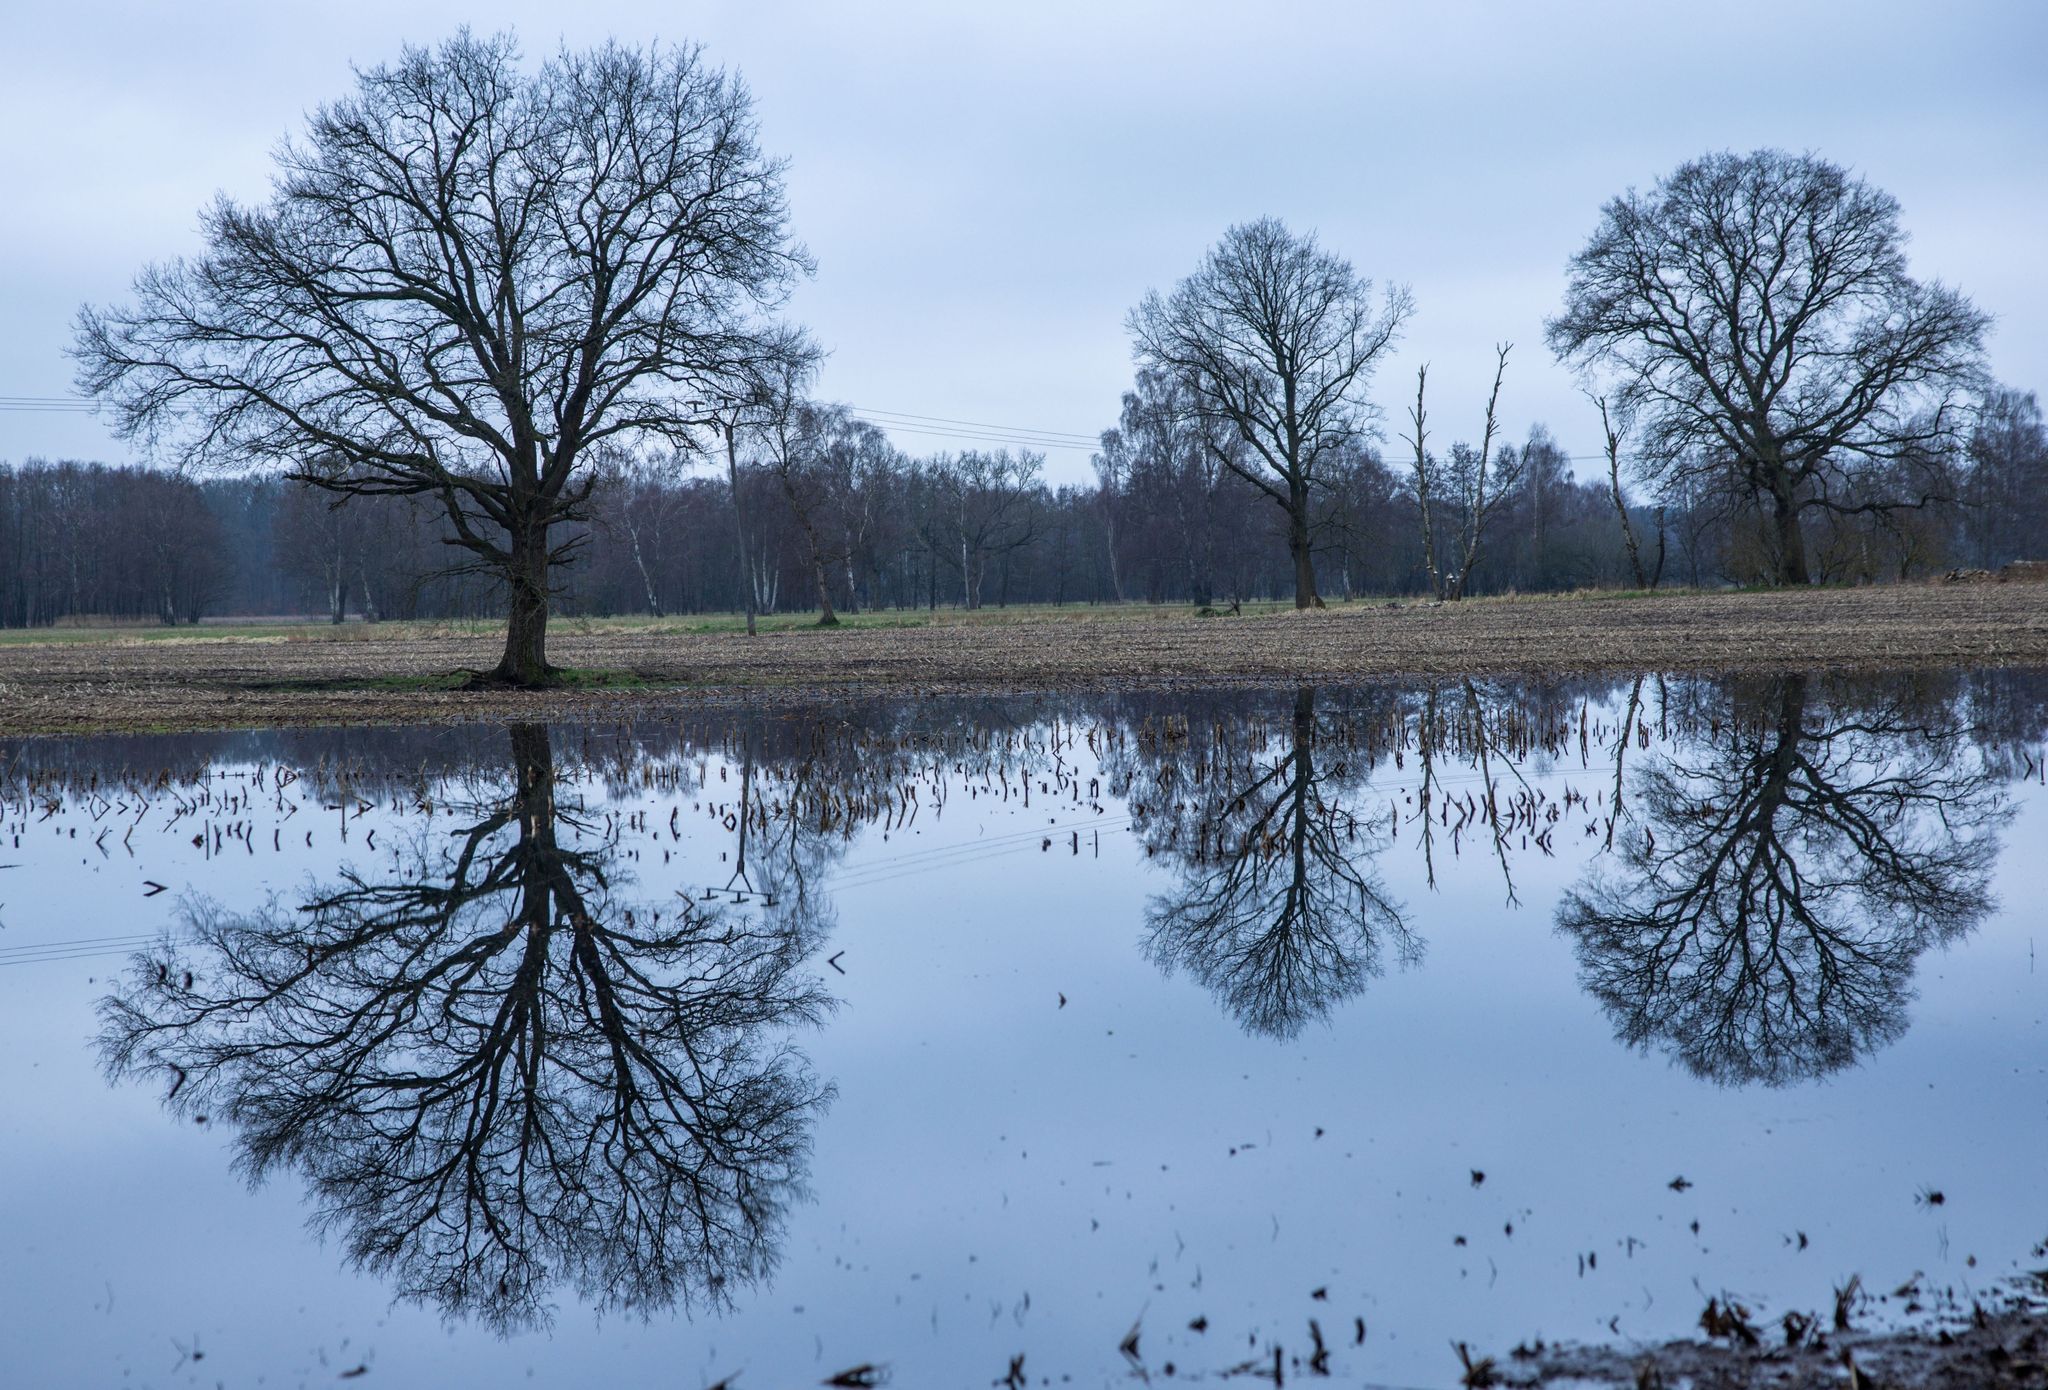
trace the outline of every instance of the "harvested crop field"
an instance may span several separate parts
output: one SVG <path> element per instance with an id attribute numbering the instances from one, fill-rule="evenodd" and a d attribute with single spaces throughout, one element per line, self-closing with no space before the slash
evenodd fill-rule
<path id="1" fill-rule="evenodd" d="M 180 635 L 16 633 L 0 644 L 0 733 L 8 734 L 645 715 L 687 704 L 793 695 L 1056 689 L 1300 681 L 1337 682 L 1405 675 L 1540 675 L 1635 669 L 1674 671 L 1975 667 L 2048 663 L 2048 585 L 1957 584 L 1792 592 L 1664 593 L 1349 605 L 1323 612 L 1201 617 L 1185 610 L 1073 608 L 1013 614 L 891 615 L 830 631 L 783 625 L 753 638 L 676 623 L 558 620 L 550 635 L 550 659 L 579 671 L 577 687 L 540 693 L 455 689 L 451 674 L 494 665 L 500 639 L 488 632 L 413 625 L 275 630 L 186 629 Z"/>

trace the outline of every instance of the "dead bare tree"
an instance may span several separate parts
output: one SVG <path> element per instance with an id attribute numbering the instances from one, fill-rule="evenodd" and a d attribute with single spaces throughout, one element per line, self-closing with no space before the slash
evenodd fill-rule
<path id="1" fill-rule="evenodd" d="M 1504 497 L 1512 493 L 1521 475 L 1520 455 L 1502 455 L 1496 463 L 1493 447 L 1498 428 L 1497 405 L 1506 362 L 1512 343 L 1503 343 L 1496 346 L 1496 369 L 1485 412 L 1481 444 L 1475 452 L 1466 446 L 1454 446 L 1451 461 L 1451 481 L 1463 515 L 1459 569 L 1446 594 L 1451 601 L 1461 600 L 1473 569 L 1478 560 L 1486 524 Z"/>
<path id="2" fill-rule="evenodd" d="M 1435 495 L 1434 463 L 1426 450 L 1426 380 L 1428 363 L 1418 366 L 1416 401 L 1409 411 L 1413 433 L 1402 437 L 1414 449 L 1413 484 L 1418 504 L 1423 560 L 1431 596 L 1441 600 L 1444 592 L 1437 555 L 1434 531 L 1434 511 Z"/>
<path id="3" fill-rule="evenodd" d="M 1275 218 L 1233 226 L 1169 298 L 1150 291 L 1127 319 L 1138 363 L 1174 377 L 1187 389 L 1195 412 L 1219 424 L 1245 448 L 1227 449 L 1214 429 L 1203 433 L 1218 462 L 1271 498 L 1286 513 L 1298 608 L 1320 607 L 1312 559 L 1311 501 L 1323 464 L 1372 431 L 1376 412 L 1363 395 L 1373 370 L 1413 310 L 1406 287 L 1389 286 L 1375 312 L 1370 279 L 1359 276 L 1348 261 L 1322 249 L 1312 235 L 1296 235 Z"/>
<path id="4" fill-rule="evenodd" d="M 354 95 L 315 112 L 304 137 L 282 145 L 270 201 L 245 207 L 223 197 L 202 214 L 204 253 L 144 270 L 131 306 L 81 311 L 76 348 L 82 389 L 112 405 L 121 434 L 198 463 L 271 466 L 345 496 L 407 495 L 437 500 L 459 545 L 509 590 L 506 645 L 489 682 L 536 687 L 550 680 L 545 641 L 553 567 L 571 559 L 578 540 L 557 541 L 557 527 L 583 516 L 599 474 L 592 451 L 604 443 L 692 448 L 705 400 L 729 399 L 781 340 L 765 323 L 811 261 L 788 237 L 782 163 L 760 152 L 750 96 L 738 77 L 708 66 L 693 46 L 564 50 L 527 72 L 512 38 L 461 35 L 435 49 L 407 49 L 396 65 L 362 71 Z"/>
<path id="5" fill-rule="evenodd" d="M 1481 551 L 1486 524 L 1519 482 L 1523 467 L 1520 454 L 1505 449 L 1497 459 L 1493 447 L 1498 431 L 1498 399 L 1511 342 L 1496 345 L 1496 370 L 1485 412 L 1480 446 L 1454 444 L 1448 461 L 1441 464 L 1428 453 L 1426 442 L 1426 363 L 1419 368 L 1416 401 L 1409 411 L 1413 433 L 1402 437 L 1414 448 L 1414 483 L 1421 525 L 1423 558 L 1433 595 L 1444 602 L 1461 600 Z M 1446 575 L 1437 550 L 1435 515 L 1439 502 L 1455 507 L 1458 518 L 1456 571 Z"/>
<path id="6" fill-rule="evenodd" d="M 1608 397 L 1590 392 L 1586 393 L 1599 410 L 1602 426 L 1603 447 L 1608 467 L 1609 493 L 1618 517 L 1626 551 L 1637 589 L 1655 588 L 1661 579 L 1666 553 L 1663 505 L 1658 506 L 1658 551 L 1654 572 L 1646 572 L 1639 543 L 1621 484 L 1621 455 L 1623 440 L 1629 428 L 1629 417 L 1626 410 L 1611 415 Z"/>

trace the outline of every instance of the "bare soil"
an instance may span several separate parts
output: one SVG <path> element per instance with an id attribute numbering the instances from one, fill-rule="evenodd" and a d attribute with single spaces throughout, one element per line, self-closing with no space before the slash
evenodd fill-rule
<path id="1" fill-rule="evenodd" d="M 1794 1347 L 1682 1341 L 1628 1350 L 1616 1347 L 1523 1349 L 1495 1371 L 1491 1384 L 1528 1390 L 1592 1390 L 1592 1386 L 1622 1390 L 1800 1390 L 1804 1387 L 1866 1387 L 1870 1390 L 2004 1390 L 2048 1386 L 2048 1314 L 2037 1300 L 2026 1300 L 1998 1311 L 1948 1318 L 1923 1326 L 1889 1332 L 1823 1333 Z"/>
<path id="2" fill-rule="evenodd" d="M 0 735 L 535 718 L 655 716 L 677 708 L 796 695 L 994 691 L 1317 681 L 1444 675 L 1555 675 L 1638 669 L 1689 671 L 1862 670 L 2048 664 L 2048 584 L 1937 584 L 1840 590 L 1570 596 L 1348 606 L 1321 612 L 1202 617 L 1185 610 L 1075 609 L 936 617 L 919 625 L 778 629 L 750 639 L 736 632 L 688 631 L 683 624 L 558 622 L 550 634 L 550 659 L 584 672 L 580 687 L 537 692 L 444 689 L 453 673 L 494 665 L 499 638 L 419 625 L 271 630 L 255 635 L 214 628 L 175 641 L 112 630 L 100 637 L 11 635 L 0 647 Z"/>

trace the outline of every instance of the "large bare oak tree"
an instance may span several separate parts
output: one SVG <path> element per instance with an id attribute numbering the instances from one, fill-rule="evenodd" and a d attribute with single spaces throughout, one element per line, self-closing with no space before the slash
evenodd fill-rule
<path id="1" fill-rule="evenodd" d="M 1389 286 L 1375 310 L 1370 279 L 1359 276 L 1349 262 L 1321 248 L 1313 235 L 1296 235 L 1275 218 L 1234 226 L 1169 297 L 1149 292 L 1127 319 L 1138 364 L 1182 382 L 1197 413 L 1224 429 L 1203 432 L 1219 463 L 1264 492 L 1286 512 L 1298 608 L 1319 606 L 1311 549 L 1312 496 L 1321 472 L 1368 432 L 1375 413 L 1363 396 L 1371 374 L 1413 309 L 1407 289 Z"/>
<path id="2" fill-rule="evenodd" d="M 435 49 L 408 49 L 395 65 L 360 72 L 355 94 L 315 112 L 303 137 L 280 145 L 271 197 L 256 207 L 219 197 L 202 215 L 203 253 L 145 269 L 131 305 L 81 312 L 77 348 L 82 388 L 114 406 L 121 432 L 190 461 L 225 466 L 273 465 L 336 493 L 417 495 L 439 501 L 456 545 L 507 585 L 509 618 L 503 659 L 487 679 L 522 686 L 546 683 L 550 569 L 573 553 L 556 528 L 583 515 L 602 448 L 687 449 L 711 402 L 733 399 L 791 339 L 766 322 L 810 261 L 788 237 L 782 165 L 759 150 L 749 94 L 737 77 L 706 65 L 696 48 L 603 46 L 524 67 L 512 38 L 462 35 Z"/>
<path id="3" fill-rule="evenodd" d="M 1609 202 L 1589 243 L 1571 260 L 1564 312 L 1547 324 L 1550 345 L 1561 360 L 1617 378 L 1616 400 L 1642 425 L 1648 479 L 1666 479 L 1688 468 L 1732 470 L 1749 502 L 1773 522 L 1778 579 L 1791 585 L 1810 581 L 1801 520 L 1809 511 L 1883 512 L 1927 506 L 1947 489 L 1938 465 L 1960 442 L 1967 400 L 1980 384 L 1982 340 L 1990 320 L 1959 292 L 1909 277 L 1897 200 L 1822 158 L 1765 150 L 1743 155 L 1716 153 L 1687 163 L 1644 193 L 1631 191 Z M 1872 490 L 1854 484 L 1889 470 L 1911 485 Z"/>

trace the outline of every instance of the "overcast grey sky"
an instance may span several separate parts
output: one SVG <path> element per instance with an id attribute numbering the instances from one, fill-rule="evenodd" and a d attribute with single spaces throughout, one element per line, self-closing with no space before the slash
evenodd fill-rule
<path id="1" fill-rule="evenodd" d="M 1374 382 L 1375 399 L 1397 420 L 1419 362 L 1430 362 L 1432 426 L 1444 441 L 1477 431 L 1494 341 L 1516 343 L 1502 405 L 1512 435 L 1544 420 L 1575 455 L 1597 449 L 1597 421 L 1542 345 L 1542 317 L 1556 310 L 1565 261 L 1591 231 L 1602 201 L 1709 149 L 1809 149 L 1851 167 L 1901 199 L 1915 273 L 1956 284 L 1996 317 L 1992 367 L 2012 385 L 2047 389 L 2048 3 L 1741 3 L 971 4 L 581 3 L 101 4 L 18 5 L 0 25 L 0 396 L 53 396 L 70 390 L 69 324 L 79 302 L 117 300 L 143 262 L 197 250 L 195 211 L 217 191 L 260 199 L 273 143 L 313 106 L 347 91 L 352 72 L 469 26 L 516 29 L 530 54 L 605 38 L 695 40 L 752 85 L 767 149 L 787 155 L 794 226 L 820 263 L 793 310 L 831 350 L 820 392 L 863 408 L 1092 436 L 1112 421 L 1131 371 L 1124 313 L 1148 287 L 1169 287 L 1230 223 L 1270 213 L 1317 234 L 1367 275 L 1409 283 L 1419 307 L 1400 350 Z M 129 458 L 92 417 L 0 409 L 0 457 Z M 1086 449 L 1048 452 L 1054 481 L 1086 476 Z M 905 449 L 968 448 L 977 440 L 898 433 Z"/>

